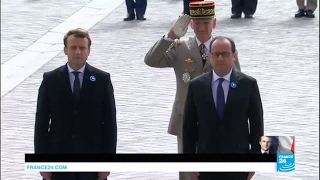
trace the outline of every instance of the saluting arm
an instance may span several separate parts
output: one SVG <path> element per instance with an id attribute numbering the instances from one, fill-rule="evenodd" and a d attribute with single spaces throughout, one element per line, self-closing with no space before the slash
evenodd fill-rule
<path id="1" fill-rule="evenodd" d="M 49 98 L 47 90 L 48 90 L 47 85 L 47 80 L 45 72 L 43 75 L 43 79 L 38 92 L 38 96 L 36 112 L 35 120 L 34 141 L 34 149 L 35 153 L 39 154 L 44 153 L 48 153 L 48 151 L 49 131 L 48 133 L 50 118 L 50 111 Z"/>
<path id="2" fill-rule="evenodd" d="M 175 47 L 170 47 L 173 46 L 175 42 L 173 41 L 166 40 L 165 38 L 162 38 L 152 47 L 151 48 L 146 55 L 144 60 L 145 64 L 151 67 L 163 68 L 168 67 L 173 67 L 174 62 L 176 58 L 176 56 Z"/>
<path id="3" fill-rule="evenodd" d="M 175 46 L 175 42 L 170 40 L 166 40 L 164 37 L 156 43 L 149 51 L 146 55 L 144 60 L 147 65 L 151 67 L 163 68 L 168 67 L 173 67 L 175 61 L 177 56 L 176 51 L 177 46 Z M 186 34 L 190 21 L 190 17 L 187 15 L 183 15 L 178 18 L 178 19 L 173 25 L 168 34 L 168 37 L 173 40 L 178 39 L 182 37 Z"/>

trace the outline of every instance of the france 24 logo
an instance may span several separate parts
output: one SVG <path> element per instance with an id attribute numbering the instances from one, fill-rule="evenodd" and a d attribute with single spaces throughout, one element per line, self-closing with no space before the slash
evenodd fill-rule
<path id="1" fill-rule="evenodd" d="M 277 172 L 294 172 L 295 170 L 295 154 L 277 154 Z"/>

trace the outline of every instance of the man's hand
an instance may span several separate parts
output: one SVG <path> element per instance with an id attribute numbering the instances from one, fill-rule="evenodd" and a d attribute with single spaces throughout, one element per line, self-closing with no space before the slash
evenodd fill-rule
<path id="1" fill-rule="evenodd" d="M 98 180 L 106 180 L 107 178 L 110 174 L 110 172 L 99 172 L 98 176 L 99 176 Z"/>
<path id="2" fill-rule="evenodd" d="M 255 173 L 256 172 L 249 172 L 247 180 L 251 180 Z"/>
<path id="3" fill-rule="evenodd" d="M 170 30 L 169 34 L 168 34 L 171 39 L 177 39 L 182 37 L 187 33 L 189 22 L 190 24 L 190 16 L 188 15 L 182 15 L 184 16 L 180 16 L 176 22 L 175 22 Z M 172 33 L 176 36 L 174 37 L 170 37 L 170 33 L 171 35 Z"/>
<path id="4" fill-rule="evenodd" d="M 46 180 L 51 180 L 52 176 L 51 172 L 40 172 L 40 175 Z"/>

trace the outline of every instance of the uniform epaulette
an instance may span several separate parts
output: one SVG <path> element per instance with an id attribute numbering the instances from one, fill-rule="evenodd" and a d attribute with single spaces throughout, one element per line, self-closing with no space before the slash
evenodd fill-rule
<path id="1" fill-rule="evenodd" d="M 180 45 L 181 44 L 183 40 L 177 39 L 175 39 L 170 46 L 169 49 L 171 49 L 176 45 Z"/>

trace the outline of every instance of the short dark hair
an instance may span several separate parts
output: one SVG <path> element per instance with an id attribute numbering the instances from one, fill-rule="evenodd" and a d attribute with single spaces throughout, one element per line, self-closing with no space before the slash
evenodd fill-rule
<path id="1" fill-rule="evenodd" d="M 91 45 L 91 39 L 88 32 L 85 30 L 81 28 L 75 28 L 77 29 L 72 29 L 68 31 L 64 37 L 63 42 L 64 42 L 64 46 L 67 47 L 67 40 L 69 36 L 74 35 L 75 37 L 82 38 L 87 38 L 89 42 L 88 45 L 89 49 Z"/>
<path id="2" fill-rule="evenodd" d="M 211 48 L 214 41 L 219 40 L 228 40 L 230 42 L 231 46 L 232 53 L 235 53 L 236 51 L 236 46 L 234 40 L 228 37 L 224 36 L 216 36 L 218 37 L 214 37 L 210 43 L 210 51 L 211 53 Z"/>
<path id="3" fill-rule="evenodd" d="M 266 137 L 270 139 L 272 142 L 272 139 L 273 141 L 272 136 L 261 136 L 259 140 L 260 142 L 262 137 Z"/>

